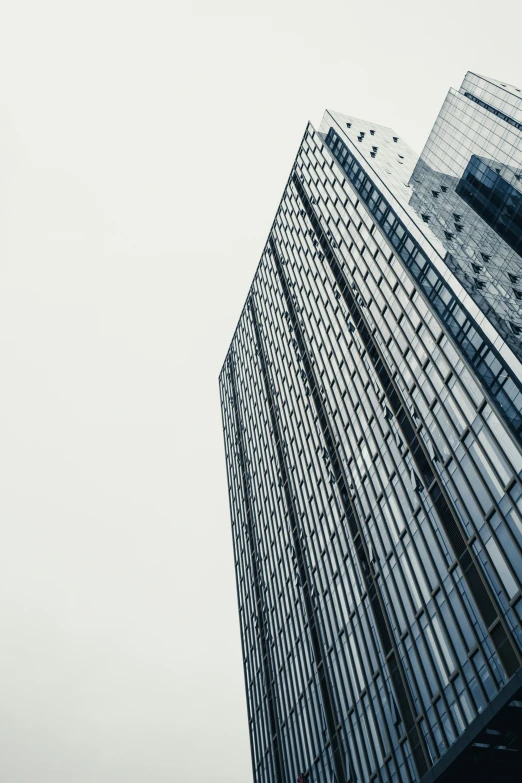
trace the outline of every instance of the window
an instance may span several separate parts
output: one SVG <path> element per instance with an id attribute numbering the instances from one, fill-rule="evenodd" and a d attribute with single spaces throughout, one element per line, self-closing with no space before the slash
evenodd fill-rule
<path id="1" fill-rule="evenodd" d="M 518 592 L 518 586 L 510 571 L 504 558 L 495 540 L 491 537 L 485 546 L 486 549 L 494 565 L 499 577 L 502 582 L 508 596 L 511 600 Z"/>
<path id="2" fill-rule="evenodd" d="M 512 184 L 477 155 L 472 155 L 463 174 L 456 187 L 456 193 L 517 253 L 522 252 L 522 228 L 517 218 L 518 210 L 521 200 L 521 194 L 514 188 Z"/>

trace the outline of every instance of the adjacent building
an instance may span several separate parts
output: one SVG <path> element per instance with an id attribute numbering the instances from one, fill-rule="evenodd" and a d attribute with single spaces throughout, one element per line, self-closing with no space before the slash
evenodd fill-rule
<path id="1" fill-rule="evenodd" d="M 451 89 L 420 158 L 394 130 L 327 110 L 319 129 L 307 127 L 220 376 L 220 387 L 254 781 L 258 783 L 338 783 L 521 780 L 522 744 L 522 93 L 514 87 L 468 73 L 459 92 Z"/>

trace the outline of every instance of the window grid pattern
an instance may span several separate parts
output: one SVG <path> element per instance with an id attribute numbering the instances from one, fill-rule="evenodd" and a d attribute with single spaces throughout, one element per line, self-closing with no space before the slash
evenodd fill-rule
<path id="1" fill-rule="evenodd" d="M 220 379 L 221 396 L 254 775 L 256 781 L 292 780 L 302 773 L 307 781 L 344 780 L 412 781 L 443 754 L 498 691 L 508 676 L 493 631 L 500 626 L 520 657 L 522 530 L 521 454 L 498 414 L 440 326 L 439 319 L 405 270 L 402 261 L 348 179 L 344 178 L 317 134 L 309 126 L 287 186 Z M 485 624 L 429 493 L 424 487 L 407 440 L 325 254 L 325 237 L 363 313 L 365 322 L 394 381 L 419 441 L 471 547 L 480 584 L 502 616 L 493 628 Z M 386 653 L 375 599 L 380 607 L 393 654 Z M 402 698 L 390 663 L 394 656 L 404 688 Z M 321 223 L 322 238 L 310 220 L 310 207 Z M 270 702 L 278 723 L 273 731 Z M 280 771 L 273 760 L 280 747 Z M 259 636 L 262 627 L 267 641 L 264 649 Z M 297 181 L 309 202 L 307 211 Z M 263 662 L 271 656 L 271 672 Z"/>
<path id="2" fill-rule="evenodd" d="M 501 111 L 497 109 L 468 92 L 466 90 L 464 93 L 465 96 L 483 108 L 492 113 L 507 123 L 511 125 L 519 130 L 522 130 L 522 123 L 518 122 Z"/>
<path id="3" fill-rule="evenodd" d="M 330 128 L 326 141 L 336 159 L 392 245 L 422 292 L 428 299 L 444 326 L 479 378 L 517 437 L 522 438 L 522 384 L 513 374 L 502 357 L 452 292 L 448 284 L 387 202 L 333 128 Z"/>
<path id="4" fill-rule="evenodd" d="M 505 85 L 497 84 L 473 74 L 468 74 L 459 91 L 450 90 L 410 179 L 411 193 L 410 205 L 447 250 L 446 264 L 518 358 L 522 360 L 522 297 L 518 283 L 522 276 L 521 238 L 522 228 L 522 93 Z"/>

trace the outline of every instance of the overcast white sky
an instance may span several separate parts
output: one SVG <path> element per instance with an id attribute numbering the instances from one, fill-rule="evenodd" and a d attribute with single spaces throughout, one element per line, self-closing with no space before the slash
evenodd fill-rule
<path id="1" fill-rule="evenodd" d="M 124 0 L 1 0 L 0 7 L 0 778 L 3 783 L 247 783 L 251 774 L 217 381 L 217 377 L 307 120 L 318 124 L 326 107 L 392 126 L 420 152 L 449 85 L 458 86 L 467 69 L 521 85 L 520 0 L 395 1 L 297 0 L 195 0 L 191 3 Z"/>

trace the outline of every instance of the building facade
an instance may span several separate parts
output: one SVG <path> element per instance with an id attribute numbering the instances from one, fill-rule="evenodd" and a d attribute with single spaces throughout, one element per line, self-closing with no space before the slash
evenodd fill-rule
<path id="1" fill-rule="evenodd" d="M 517 295 L 522 270 L 518 173 L 522 174 L 522 101 L 516 89 L 468 73 L 459 92 L 451 90 L 420 158 L 390 129 L 327 110 L 318 131 L 308 124 L 220 376 L 220 388 L 254 781 L 258 783 L 387 781 L 519 780 L 522 761 L 522 426 L 521 303 Z"/>

